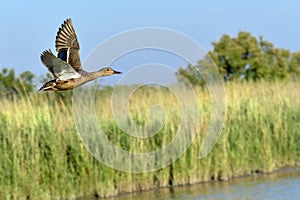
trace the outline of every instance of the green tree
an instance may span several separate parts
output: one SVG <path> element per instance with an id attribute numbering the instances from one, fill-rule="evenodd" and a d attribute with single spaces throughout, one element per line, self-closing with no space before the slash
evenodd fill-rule
<path id="1" fill-rule="evenodd" d="M 291 79 L 295 80 L 296 79 L 300 77 L 300 52 L 297 52 L 292 54 L 290 62 L 289 71 L 291 75 Z"/>
<path id="2" fill-rule="evenodd" d="M 197 68 L 198 67 L 193 66 L 190 64 L 186 67 L 188 68 L 179 68 L 178 72 L 177 73 L 177 78 L 179 82 L 184 83 L 187 81 L 185 80 L 189 81 L 190 84 L 195 85 L 202 85 L 204 83 L 200 73 L 199 72 Z"/>
<path id="3" fill-rule="evenodd" d="M 223 35 L 218 42 L 213 42 L 213 50 L 208 52 L 208 55 L 201 59 L 196 66 L 191 67 L 190 65 L 186 68 L 181 68 L 178 70 L 178 74 L 186 78 L 193 84 L 199 84 L 199 74 L 198 72 L 215 63 L 225 80 L 254 80 L 265 79 L 269 80 L 294 78 L 295 79 L 299 78 L 300 70 L 300 53 L 292 53 L 288 50 L 277 48 L 269 41 L 264 40 L 262 36 L 257 39 L 248 32 L 239 32 L 237 37 L 231 37 L 227 34 Z"/>
<path id="4" fill-rule="evenodd" d="M 26 71 L 22 73 L 17 77 L 15 73 L 14 69 L 11 69 L 3 68 L 1 72 L 0 73 L 0 95 L 3 96 L 11 97 L 15 96 L 24 95 L 28 93 L 33 91 L 35 86 L 34 86 L 33 82 L 34 76 L 31 72 L 27 71 Z"/>

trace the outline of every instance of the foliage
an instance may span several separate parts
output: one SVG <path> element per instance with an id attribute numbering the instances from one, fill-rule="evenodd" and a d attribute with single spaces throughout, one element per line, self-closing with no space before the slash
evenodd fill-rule
<path id="1" fill-rule="evenodd" d="M 258 172 L 270 172 L 280 167 L 300 165 L 300 134 L 299 130 L 300 110 L 300 87 L 298 82 L 250 83 L 231 82 L 226 85 L 226 121 L 222 134 L 213 150 L 203 160 L 198 157 L 204 135 L 208 127 L 210 119 L 210 100 L 208 92 L 200 88 L 196 88 L 201 112 L 198 134 L 190 148 L 175 162 L 170 166 L 151 173 L 134 174 L 117 171 L 102 164 L 93 158 L 85 148 L 77 134 L 72 115 L 72 107 L 54 96 L 46 93 L 32 93 L 27 96 L 12 100 L 5 98 L 0 99 L 0 199 L 56 199 L 73 198 L 83 196 L 87 198 L 91 195 L 99 197 L 112 196 L 122 193 L 161 187 L 182 185 L 213 180 L 224 180 L 237 176 L 242 176 Z M 166 146 L 176 134 L 180 120 L 180 106 L 176 100 L 176 96 L 170 94 L 167 90 L 159 91 L 153 88 L 143 88 L 135 92 L 130 102 L 130 115 L 136 123 L 142 124 L 147 123 L 150 107 L 158 102 L 163 106 L 167 114 L 165 126 L 161 132 L 152 137 L 139 140 L 122 132 L 116 123 L 111 112 L 109 95 L 112 91 L 108 89 L 97 97 L 96 108 L 95 112 L 99 115 L 99 123 L 112 143 L 124 149 L 139 152 L 147 152 L 159 149 Z M 120 155 L 116 154 L 110 159 L 120 159 Z"/>
<path id="2" fill-rule="evenodd" d="M 34 86 L 33 82 L 34 76 L 31 72 L 27 71 L 26 71 L 22 73 L 17 77 L 15 73 L 14 69 L 11 69 L 3 68 L 1 73 L 0 71 L 0 96 L 5 96 L 9 98 L 13 98 L 11 97 L 16 96 L 24 95 L 29 92 L 31 92 L 34 90 Z"/>
<path id="3" fill-rule="evenodd" d="M 227 34 L 223 35 L 218 42 L 213 42 L 213 50 L 208 52 L 207 56 L 198 62 L 198 65 L 194 67 L 200 71 L 207 67 L 207 65 L 211 66 L 213 62 L 215 63 L 225 80 L 259 80 L 264 79 L 270 81 L 270 80 L 285 79 L 297 79 L 300 75 L 300 52 L 292 53 L 288 50 L 280 48 L 276 48 L 271 42 L 264 40 L 261 35 L 258 39 L 247 32 L 241 32 L 235 37 L 231 37 Z M 192 70 L 190 65 L 186 68 L 180 68 L 178 73 L 185 77 L 193 84 L 198 84 L 199 74 L 197 74 L 196 70 Z M 208 56 L 212 59 L 207 59 Z"/>

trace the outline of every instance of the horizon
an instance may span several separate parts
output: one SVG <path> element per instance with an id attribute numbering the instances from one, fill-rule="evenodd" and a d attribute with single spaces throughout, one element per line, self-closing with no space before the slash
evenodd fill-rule
<path id="1" fill-rule="evenodd" d="M 184 34 L 193 39 L 207 51 L 212 49 L 212 42 L 218 41 L 224 34 L 228 34 L 232 37 L 236 36 L 240 31 L 250 32 L 255 37 L 263 36 L 265 40 L 272 42 L 277 47 L 296 52 L 300 50 L 298 37 L 300 33 L 300 28 L 296 25 L 299 18 L 300 3 L 292 0 L 286 1 L 273 1 L 267 0 L 263 1 L 239 2 L 233 0 L 225 2 L 220 1 L 200 2 L 192 0 L 186 2 L 175 1 L 171 3 L 154 1 L 141 3 L 137 1 L 112 3 L 106 2 L 91 1 L 87 3 L 79 2 L 60 2 L 58 7 L 58 1 L 40 3 L 33 1 L 19 3 L 15 1 L 1 2 L 0 10 L 2 15 L 0 22 L 4 30 L 0 34 L 0 64 L 1 68 L 13 68 L 17 74 L 28 70 L 38 77 L 49 72 L 39 60 L 41 52 L 47 49 L 55 51 L 54 42 L 57 31 L 65 19 L 71 18 L 80 44 L 81 60 L 83 64 L 92 50 L 109 38 L 122 32 L 143 27 L 157 27 L 171 29 Z M 136 60 L 125 58 L 118 65 L 113 67 L 124 73 L 133 68 L 136 63 L 146 64 L 154 60 L 177 68 L 187 63 L 183 61 L 169 56 L 164 56 L 154 53 L 153 55 L 136 57 Z M 116 82 L 119 77 L 114 77 L 110 80 L 102 79 L 105 83 Z M 44 13 L 51 10 L 51 14 Z"/>

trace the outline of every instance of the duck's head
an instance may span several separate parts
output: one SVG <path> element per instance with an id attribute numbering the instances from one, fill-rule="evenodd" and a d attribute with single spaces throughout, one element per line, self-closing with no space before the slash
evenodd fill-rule
<path id="1" fill-rule="evenodd" d="M 102 76 L 109 76 L 113 74 L 122 74 L 122 72 L 117 71 L 109 67 L 107 67 L 100 70 L 102 72 Z"/>

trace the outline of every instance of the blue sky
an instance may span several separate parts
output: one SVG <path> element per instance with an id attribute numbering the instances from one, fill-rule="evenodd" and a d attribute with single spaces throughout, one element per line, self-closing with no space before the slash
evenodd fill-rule
<path id="1" fill-rule="evenodd" d="M 0 69 L 4 67 L 14 68 L 17 73 L 28 70 L 37 75 L 45 74 L 47 71 L 40 61 L 39 56 L 42 51 L 50 48 L 54 51 L 54 43 L 56 32 L 65 18 L 72 18 L 81 48 L 81 56 L 83 61 L 92 49 L 109 37 L 123 31 L 141 27 L 159 27 L 172 29 L 184 33 L 195 40 L 206 49 L 211 50 L 211 41 L 216 41 L 225 33 L 234 36 L 240 31 L 248 31 L 257 36 L 262 35 L 277 46 L 295 51 L 300 51 L 300 1 L 294 0 L 257 0 L 247 1 L 219 0 L 201 1 L 191 0 L 181 1 L 177 0 L 161 1 L 157 0 L 145 1 L 132 0 L 120 1 L 113 0 L 109 1 L 60 1 L 55 0 L 49 1 L 0 1 L 0 23 L 1 27 L 0 36 Z M 123 67 L 116 67 L 122 71 L 130 70 L 128 64 L 124 63 Z M 184 64 L 178 61 L 178 66 Z M 171 63 L 177 66 L 176 62 Z"/>

